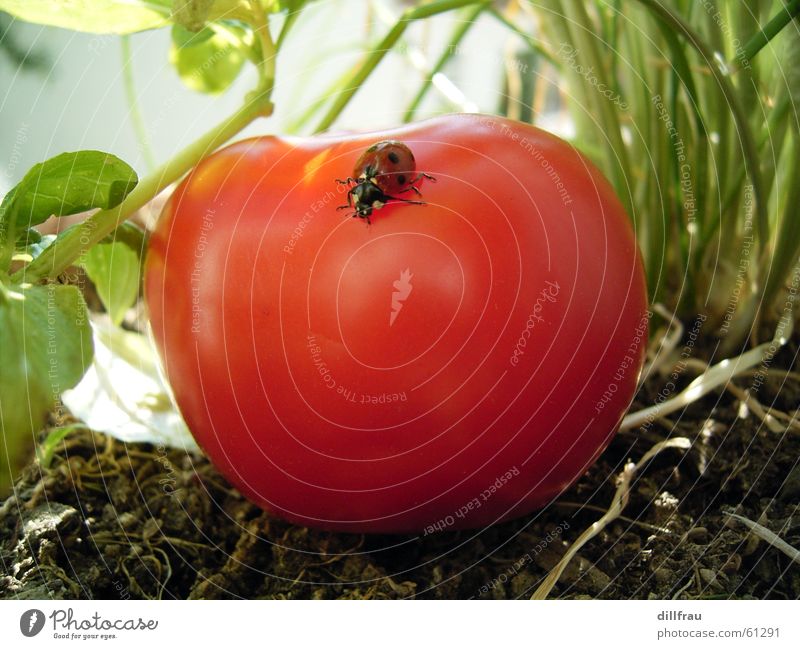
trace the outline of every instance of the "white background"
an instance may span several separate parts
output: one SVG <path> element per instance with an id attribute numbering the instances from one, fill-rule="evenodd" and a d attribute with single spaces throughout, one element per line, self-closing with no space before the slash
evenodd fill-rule
<path id="1" fill-rule="evenodd" d="M 20 602 L 4 602 L 0 609 L 0 632 L 7 647 L 104 645 L 116 647 L 185 646 L 190 642 L 202 647 L 325 647 L 367 647 L 385 649 L 417 647 L 471 648 L 476 647 L 653 647 L 657 646 L 740 647 L 798 647 L 797 602 L 775 601 L 756 602 L 730 601 L 529 602 L 525 601 L 495 602 L 313 602 L 309 601 L 257 602 Z M 75 619 L 90 618 L 96 612 L 106 619 L 156 619 L 159 623 L 156 630 L 119 632 L 115 640 L 54 640 L 51 619 L 35 638 L 25 638 L 19 630 L 19 618 L 27 609 L 38 608 L 48 617 L 53 610 L 73 607 Z M 740 629 L 758 627 L 779 628 L 778 638 L 657 639 L 658 630 L 701 630 Z M 660 611 L 679 611 L 702 615 L 702 621 L 658 621 Z"/>

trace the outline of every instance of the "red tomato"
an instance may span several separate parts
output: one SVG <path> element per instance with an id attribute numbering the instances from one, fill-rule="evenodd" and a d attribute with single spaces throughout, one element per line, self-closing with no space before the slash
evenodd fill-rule
<path id="1" fill-rule="evenodd" d="M 151 239 L 146 269 L 146 295 L 155 339 L 177 402 L 194 436 L 220 471 L 248 498 L 289 521 L 327 529 L 370 532 L 420 532 L 481 526 L 519 516 L 547 503 L 578 478 L 605 448 L 632 399 L 642 363 L 647 328 L 645 279 L 626 213 L 601 173 L 569 144 L 536 128 L 496 117 L 454 114 L 382 133 L 296 138 L 262 137 L 238 142 L 204 160 L 173 194 Z M 371 225 L 335 208 L 344 203 L 347 186 L 334 182 L 351 174 L 354 163 L 369 145 L 384 139 L 400 140 L 412 148 L 418 168 L 438 179 L 418 183 L 426 205 L 391 203 L 373 213 Z"/>

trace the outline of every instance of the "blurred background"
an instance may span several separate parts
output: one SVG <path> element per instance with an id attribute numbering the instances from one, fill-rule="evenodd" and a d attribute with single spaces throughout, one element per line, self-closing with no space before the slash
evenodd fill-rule
<path id="1" fill-rule="evenodd" d="M 82 33 L 14 21 L 6 14 L 0 14 L 0 88 L 4 88 L 0 104 L 0 149 L 3 153 L 0 194 L 11 188 L 33 164 L 64 151 L 93 148 L 110 151 L 130 163 L 141 175 L 148 170 L 148 157 L 135 128 L 135 111 L 129 99 L 133 91 L 155 162 L 162 162 L 240 106 L 244 94 L 256 84 L 256 69 L 248 64 L 226 92 L 210 96 L 186 87 L 169 59 L 171 40 L 169 28 L 130 34 L 127 49 L 121 36 Z M 303 116 L 331 85 L 358 62 L 365 42 L 373 42 L 389 29 L 406 4 L 394 1 L 371 3 L 324 0 L 303 12 L 279 54 L 274 116 L 251 126 L 245 133 L 310 133 L 316 121 L 302 122 Z M 400 124 L 410 97 L 414 96 L 426 71 L 447 49 L 452 31 L 463 19 L 451 12 L 410 26 L 399 46 L 381 64 L 337 122 L 336 129 L 363 130 Z M 504 58 L 522 51 L 521 42 L 497 20 L 484 15 L 478 18 L 448 62 L 446 74 L 437 75 L 421 106 L 422 114 L 432 111 L 499 111 L 505 70 Z M 526 66 L 523 54 L 516 66 Z"/>

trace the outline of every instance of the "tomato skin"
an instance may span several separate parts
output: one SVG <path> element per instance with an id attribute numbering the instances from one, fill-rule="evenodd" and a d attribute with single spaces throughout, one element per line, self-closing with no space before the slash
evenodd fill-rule
<path id="1" fill-rule="evenodd" d="M 634 393 L 647 339 L 647 298 L 642 266 L 628 218 L 603 175 L 568 144 L 534 127 L 490 116 L 450 115 L 380 133 L 304 138 L 261 137 L 235 143 L 204 160 L 172 195 L 151 238 L 145 271 L 145 291 L 154 337 L 178 404 L 196 439 L 220 471 L 250 500 L 292 522 L 334 530 L 369 532 L 413 532 L 478 527 L 525 514 L 555 498 L 587 469 L 609 442 Z M 346 198 L 334 179 L 349 176 L 355 160 L 371 144 L 384 138 L 405 142 L 412 150 L 419 168 L 439 181 L 418 183 L 427 205 L 390 204 L 372 214 L 372 226 L 335 209 Z"/>

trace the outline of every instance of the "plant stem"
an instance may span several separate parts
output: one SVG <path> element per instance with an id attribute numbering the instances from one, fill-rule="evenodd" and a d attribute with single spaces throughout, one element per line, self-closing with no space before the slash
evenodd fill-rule
<path id="1" fill-rule="evenodd" d="M 477 3 L 484 0 L 437 0 L 406 10 L 397 22 L 379 44 L 372 48 L 366 62 L 356 70 L 354 74 L 346 81 L 345 88 L 338 96 L 315 130 L 316 133 L 324 131 L 330 127 L 373 71 L 401 37 L 411 22 Z"/>
<path id="2" fill-rule="evenodd" d="M 717 65 L 712 51 L 695 30 L 690 27 L 683 19 L 670 9 L 656 0 L 638 0 L 670 27 L 676 30 L 685 40 L 692 47 L 699 53 L 718 85 L 720 90 L 730 109 L 736 126 L 747 170 L 753 184 L 757 217 L 756 224 L 759 244 L 762 248 L 767 242 L 769 228 L 767 206 L 768 197 L 764 191 L 764 186 L 760 169 L 758 152 L 754 136 L 741 102 L 731 82 L 730 76 Z"/>
<path id="3" fill-rule="evenodd" d="M 321 110 L 331 97 L 335 95 L 338 89 L 344 86 L 348 78 L 353 74 L 352 70 L 358 69 L 363 63 L 363 57 L 361 57 L 357 63 L 350 69 L 337 76 L 331 83 L 321 90 L 318 97 L 309 103 L 305 109 L 287 125 L 286 130 L 290 133 L 297 133 L 307 125 Z"/>
<path id="4" fill-rule="evenodd" d="M 758 151 L 763 151 L 767 145 L 774 152 L 779 145 L 775 142 L 783 139 L 783 129 L 786 125 L 781 123 L 789 113 L 791 98 L 789 92 L 782 88 L 782 92 L 768 116 L 757 143 Z M 734 201 L 741 190 L 746 175 L 744 167 L 739 166 L 732 180 L 729 191 L 723 198 L 721 213 L 729 213 Z"/>
<path id="5" fill-rule="evenodd" d="M 438 74 L 453 55 L 456 49 L 482 12 L 485 10 L 488 3 L 482 2 L 474 7 L 463 16 L 462 22 L 458 25 L 447 46 L 438 60 L 426 75 L 424 82 L 417 94 L 412 100 L 407 108 L 403 118 L 404 123 L 412 120 L 419 105 L 422 101 L 430 88 L 434 77 Z"/>
<path id="6" fill-rule="evenodd" d="M 303 7 L 302 3 L 299 7 L 289 7 L 288 13 L 284 24 L 279 33 L 276 43 L 276 47 L 279 51 L 289 32 L 301 14 Z"/>
<path id="7" fill-rule="evenodd" d="M 513 21 L 493 7 L 489 8 L 488 13 L 517 36 L 526 42 L 531 49 L 550 63 L 556 68 L 558 64 L 552 53 L 547 50 L 535 39 L 516 25 Z"/>
<path id="8" fill-rule="evenodd" d="M 120 205 L 112 209 L 99 211 L 83 222 L 65 231 L 37 258 L 12 276 L 12 281 L 34 283 L 47 278 L 53 279 L 83 255 L 90 248 L 114 230 L 129 217 L 169 185 L 179 179 L 213 151 L 233 137 L 258 117 L 271 115 L 272 105 L 267 98 L 269 93 L 260 89 L 249 95 L 245 103 L 239 110 L 143 179 L 139 183 Z"/>
<path id="9" fill-rule="evenodd" d="M 763 254 L 759 261 L 761 269 L 760 275 L 765 278 L 763 293 L 760 297 L 760 309 L 763 311 L 771 305 L 781 287 L 790 275 L 792 267 L 797 263 L 800 250 L 800 221 L 797 217 L 797 207 L 800 202 L 800 183 L 797 178 L 800 173 L 800 132 L 792 128 L 789 147 L 784 157 L 783 177 L 778 179 L 789 187 L 782 199 L 776 207 L 776 211 L 782 210 L 782 217 L 775 227 L 775 243 L 773 249 Z"/>
<path id="10" fill-rule="evenodd" d="M 129 35 L 121 35 L 122 67 L 125 93 L 127 97 L 133 127 L 148 170 L 154 169 L 156 165 L 155 158 L 147 130 L 144 123 L 135 87 L 133 72 L 133 62 Z"/>
<path id="11" fill-rule="evenodd" d="M 604 149 L 606 170 L 627 213 L 632 220 L 638 217 L 630 191 L 632 176 L 628 150 L 622 138 L 620 116 L 614 105 L 603 95 L 574 67 L 563 61 L 560 66 L 569 77 L 574 88 L 580 88 L 585 99 L 582 105 L 585 116 L 582 121 L 589 121 L 592 131 L 603 133 L 601 143 Z M 588 70 L 592 70 L 597 80 L 610 89 L 616 84 L 610 81 L 608 61 L 603 56 L 597 43 L 597 28 L 582 3 L 571 0 L 541 0 L 542 8 L 553 16 L 563 42 L 574 45 L 573 53 Z"/>
<path id="12" fill-rule="evenodd" d="M 800 14 L 800 0 L 793 0 L 782 9 L 759 31 L 744 45 L 741 52 L 737 57 L 737 61 L 735 65 L 731 66 L 735 72 L 748 65 L 760 50 L 773 38 L 796 16 Z"/>
<path id="13" fill-rule="evenodd" d="M 260 76 L 260 88 L 271 91 L 274 84 L 276 57 L 277 51 L 269 30 L 268 19 L 260 0 L 251 0 L 251 3 L 255 19 L 254 30 L 259 39 L 261 46 L 261 60 L 258 67 Z"/>

